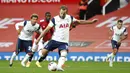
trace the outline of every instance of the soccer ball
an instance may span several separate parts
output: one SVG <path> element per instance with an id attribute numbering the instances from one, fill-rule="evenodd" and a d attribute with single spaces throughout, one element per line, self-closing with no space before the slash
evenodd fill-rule
<path id="1" fill-rule="evenodd" d="M 57 63 L 53 62 L 50 62 L 48 65 L 48 70 L 51 71 L 56 71 L 57 67 Z"/>

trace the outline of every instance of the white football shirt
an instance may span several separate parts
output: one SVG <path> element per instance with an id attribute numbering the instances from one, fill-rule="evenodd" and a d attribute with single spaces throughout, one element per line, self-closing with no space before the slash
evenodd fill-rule
<path id="1" fill-rule="evenodd" d="M 121 37 L 121 35 L 127 35 L 128 33 L 125 27 L 123 26 L 122 25 L 121 29 L 118 29 L 116 25 L 114 26 L 109 29 L 113 31 L 113 33 L 112 40 L 119 41 Z"/>
<path id="2" fill-rule="evenodd" d="M 73 17 L 69 15 L 65 15 L 67 16 L 63 19 L 59 17 L 61 16 L 58 15 L 56 16 L 50 21 L 48 26 L 53 27 L 54 27 L 54 32 L 52 36 L 52 40 L 54 40 L 60 42 L 68 43 L 69 41 L 69 31 L 71 23 L 77 20 L 78 19 L 76 19 Z"/>
<path id="3" fill-rule="evenodd" d="M 33 34 L 33 33 L 38 31 L 41 32 L 42 31 L 39 24 L 35 23 L 37 24 L 33 25 L 32 26 L 31 21 L 26 21 L 26 25 L 25 22 L 25 21 L 17 23 L 16 24 L 15 26 L 17 31 L 19 28 L 19 26 L 23 26 L 23 28 L 20 33 L 19 36 L 20 39 L 25 40 L 32 40 Z"/>

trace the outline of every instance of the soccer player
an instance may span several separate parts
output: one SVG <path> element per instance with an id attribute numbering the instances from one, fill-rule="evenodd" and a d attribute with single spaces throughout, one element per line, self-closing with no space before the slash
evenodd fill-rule
<path id="1" fill-rule="evenodd" d="M 36 33 L 36 34 L 32 48 L 32 50 L 33 54 L 37 51 L 38 48 L 38 52 L 39 50 L 40 52 L 43 47 L 44 43 L 51 39 L 53 32 L 54 29 L 52 27 L 49 32 L 48 30 L 48 32 L 43 39 L 42 38 L 38 44 L 37 46 L 35 43 L 36 39 L 41 35 L 38 33 Z M 40 24 L 39 22 L 41 28 L 42 28 L 43 31 L 48 25 L 51 18 L 51 13 L 50 12 L 46 12 L 45 15 L 45 20 L 40 20 Z M 40 57 L 36 63 L 36 64 L 38 67 L 42 67 L 39 62 L 42 62 L 45 57 Z M 29 59 L 29 60 L 26 65 L 26 67 L 29 67 L 32 60 L 33 55 L 32 55 Z"/>
<path id="2" fill-rule="evenodd" d="M 62 68 L 62 66 L 65 62 L 68 50 L 69 36 L 69 34 L 70 24 L 74 22 L 75 24 L 76 22 L 78 26 L 78 24 L 84 24 L 82 25 L 87 24 L 91 24 L 97 21 L 97 20 L 88 21 L 84 20 L 78 20 L 76 19 L 72 16 L 67 14 L 68 9 L 67 7 L 63 5 L 63 6 L 60 7 L 60 10 L 59 15 L 58 15 L 53 18 L 52 19 L 49 23 L 47 27 L 41 34 L 38 38 L 36 42 L 37 45 L 38 43 L 43 36 L 43 39 L 45 35 L 53 26 L 54 28 L 54 32 L 51 39 L 45 46 L 40 53 L 39 53 L 41 57 L 47 56 L 46 55 L 50 52 L 48 51 L 52 51 L 57 48 L 58 48 L 58 49 L 60 52 L 60 57 L 58 61 L 57 70 L 60 71 L 64 71 Z"/>
<path id="3" fill-rule="evenodd" d="M 39 41 L 38 45 L 39 47 L 38 48 L 41 49 L 39 50 L 39 54 L 42 51 L 42 49 L 44 46 L 43 45 L 46 45 L 47 42 L 48 42 L 48 40 L 50 40 L 51 39 L 51 37 L 53 35 L 53 32 L 54 32 L 54 28 L 51 28 L 50 31 L 45 35 L 45 37 L 43 38 L 43 41 L 41 40 Z M 43 67 L 40 65 L 40 62 L 42 62 L 46 57 L 48 54 L 45 56 L 39 58 L 37 62 L 36 62 L 37 67 Z M 74 23 L 71 25 L 71 27 L 70 27 L 70 31 L 77 26 L 76 25 L 74 25 Z M 35 43 L 36 40 L 34 42 L 33 45 L 37 45 Z M 36 38 L 37 39 L 40 35 L 38 34 L 38 36 Z M 45 44 L 44 43 L 40 43 L 44 41 L 45 42 Z M 49 36 L 46 36 L 47 34 L 49 34 Z M 60 56 L 60 51 L 57 52 L 59 53 Z M 48 15 L 46 17 L 49 17 Z M 33 46 L 35 48 L 36 46 Z M 47 26 L 43 30 L 46 28 Z M 50 31 L 52 31 L 50 32 Z M 50 35 L 51 34 L 51 36 Z M 44 39 L 46 39 L 44 40 Z M 47 19 L 47 18 L 46 18 Z M 47 24 L 48 25 L 48 24 Z M 47 42 L 46 41 L 47 41 Z M 35 49 L 34 50 L 35 50 Z M 32 50 L 33 51 L 33 50 Z"/>
<path id="4" fill-rule="evenodd" d="M 109 63 L 110 68 L 111 67 L 113 66 L 113 60 L 118 51 L 122 41 L 126 39 L 128 35 L 128 33 L 125 27 L 124 25 L 123 27 L 123 21 L 122 20 L 118 20 L 117 23 L 117 25 L 111 27 L 109 31 L 109 36 L 110 34 L 109 39 L 111 40 L 112 48 L 112 53 L 107 56 L 106 61 L 111 61 Z M 110 59 L 111 60 L 109 60 L 109 59 Z"/>
<path id="5" fill-rule="evenodd" d="M 15 27 L 18 33 L 18 39 L 16 47 L 16 49 L 13 53 L 11 57 L 9 66 L 11 67 L 13 64 L 13 60 L 21 51 L 25 50 L 26 54 L 26 55 L 23 60 L 22 59 L 21 65 L 25 67 L 25 63 L 29 58 L 32 54 L 32 50 L 31 52 L 32 46 L 32 37 L 34 32 L 40 33 L 42 31 L 39 24 L 37 24 L 38 16 L 37 14 L 32 14 L 31 17 L 30 21 L 24 21 L 17 23 L 16 23 Z M 18 27 L 23 26 L 22 30 L 20 30 L 20 28 Z"/>

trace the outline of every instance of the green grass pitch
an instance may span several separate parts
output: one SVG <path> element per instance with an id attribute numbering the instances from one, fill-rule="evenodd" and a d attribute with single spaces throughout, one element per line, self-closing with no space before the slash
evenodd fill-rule
<path id="1" fill-rule="evenodd" d="M 130 64 L 128 61 L 127 63 L 121 62 L 114 62 L 114 67 L 110 67 L 108 66 L 108 62 L 75 62 L 69 61 L 65 63 L 65 68 L 64 66 L 65 71 L 64 72 L 60 72 L 56 71 L 54 73 L 130 73 Z M 54 72 L 48 71 L 47 67 L 49 62 L 45 61 L 41 63 L 43 67 L 41 68 L 36 67 L 35 62 L 35 61 L 32 62 L 30 67 L 28 68 L 22 67 L 20 63 L 20 61 L 14 61 L 14 63 L 13 67 L 9 67 L 9 61 L 2 61 L 1 59 L 0 64 L 0 73 L 52 73 Z"/>

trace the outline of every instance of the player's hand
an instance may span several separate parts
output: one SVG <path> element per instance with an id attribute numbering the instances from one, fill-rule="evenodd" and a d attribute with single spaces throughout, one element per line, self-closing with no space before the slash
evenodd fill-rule
<path id="1" fill-rule="evenodd" d="M 18 34 L 19 36 L 21 31 L 20 29 L 19 29 L 17 30 Z"/>
<path id="2" fill-rule="evenodd" d="M 112 40 L 112 37 L 110 35 L 109 40 Z"/>
<path id="3" fill-rule="evenodd" d="M 35 43 L 37 46 L 40 40 L 39 37 L 35 42 Z"/>
<path id="4" fill-rule="evenodd" d="M 119 39 L 118 44 L 121 44 L 121 40 L 120 41 Z"/>
<path id="5" fill-rule="evenodd" d="M 98 19 L 93 19 L 92 22 L 94 23 L 98 21 Z"/>
<path id="6" fill-rule="evenodd" d="M 37 45 L 39 41 L 38 42 L 38 38 L 35 42 L 36 46 Z"/>

